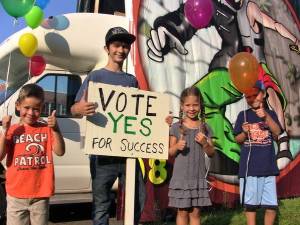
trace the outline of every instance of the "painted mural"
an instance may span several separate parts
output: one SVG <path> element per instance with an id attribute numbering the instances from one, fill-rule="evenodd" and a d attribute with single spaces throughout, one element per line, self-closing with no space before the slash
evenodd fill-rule
<path id="1" fill-rule="evenodd" d="M 179 95 L 184 88 L 193 85 L 199 88 L 204 98 L 205 105 L 206 119 L 214 133 L 213 139 L 218 153 L 209 161 L 209 174 L 208 181 L 212 187 L 210 193 L 212 199 L 215 204 L 221 204 L 231 207 L 238 203 L 238 193 L 237 176 L 240 147 L 234 140 L 233 128 L 238 112 L 247 109 L 243 94 L 231 80 L 228 68 L 231 58 L 240 52 L 248 52 L 255 56 L 260 65 L 259 80 L 266 86 L 268 107 L 277 113 L 283 130 L 276 146 L 277 152 L 277 162 L 281 172 L 277 179 L 279 197 L 285 197 L 300 196 L 300 129 L 300 44 L 299 2 L 295 1 L 275 0 L 212 0 L 212 10 L 207 10 L 213 15 L 205 15 L 197 20 L 187 13 L 188 8 L 186 1 L 150 0 L 136 0 L 134 6 L 134 20 L 138 36 L 137 57 L 137 76 L 142 88 L 170 94 L 172 105 L 171 110 L 174 116 L 178 116 L 179 110 Z M 166 162 L 160 161 L 151 163 L 145 160 L 146 171 L 157 170 L 156 174 L 148 172 L 148 201 L 155 200 L 154 208 L 144 211 L 144 220 L 153 220 L 166 214 L 167 201 L 166 196 L 168 180 L 171 174 L 172 159 Z M 160 179 L 160 171 L 168 173 L 164 180 Z"/>

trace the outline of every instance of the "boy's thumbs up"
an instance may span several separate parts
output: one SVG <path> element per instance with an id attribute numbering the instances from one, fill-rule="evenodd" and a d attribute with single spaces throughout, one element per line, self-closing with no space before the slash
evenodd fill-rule
<path id="1" fill-rule="evenodd" d="M 51 114 L 48 118 L 48 127 L 52 128 L 57 129 L 57 125 L 56 114 L 56 110 L 53 110 Z"/>
<path id="2" fill-rule="evenodd" d="M 53 110 L 51 114 L 52 117 L 55 117 L 56 115 L 56 110 Z"/>
<path id="3" fill-rule="evenodd" d="M 180 134 L 179 139 L 177 143 L 177 147 L 178 145 L 177 149 L 179 150 L 183 150 L 185 148 L 186 142 L 184 138 L 184 135 L 182 134 Z"/>
<path id="4" fill-rule="evenodd" d="M 263 109 L 263 103 L 261 101 L 260 105 L 260 109 Z"/>
<path id="5" fill-rule="evenodd" d="M 2 131 L 6 132 L 9 127 L 10 127 L 12 116 L 8 115 L 7 115 L 3 117 L 2 120 Z"/>
<path id="6" fill-rule="evenodd" d="M 256 110 L 255 111 L 257 116 L 260 118 L 264 120 L 266 117 L 266 113 L 263 106 L 263 103 L 260 103 L 259 106 L 260 107 Z"/>

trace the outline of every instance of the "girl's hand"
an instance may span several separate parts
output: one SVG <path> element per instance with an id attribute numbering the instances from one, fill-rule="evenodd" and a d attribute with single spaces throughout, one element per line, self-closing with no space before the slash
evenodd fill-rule
<path id="1" fill-rule="evenodd" d="M 207 144 L 208 143 L 208 139 L 202 132 L 198 132 L 195 138 L 195 141 L 202 145 L 202 146 Z"/>
<path id="2" fill-rule="evenodd" d="M 170 127 L 172 125 L 173 121 L 173 115 L 170 113 L 165 119 L 165 121 L 169 126 Z"/>
<path id="3" fill-rule="evenodd" d="M 248 122 L 244 122 L 242 125 L 242 129 L 244 133 L 248 134 L 250 130 L 250 124 Z"/>
<path id="4" fill-rule="evenodd" d="M 3 117 L 2 120 L 2 130 L 5 132 L 8 130 L 11 124 L 11 122 L 12 116 L 7 115 Z"/>
<path id="5" fill-rule="evenodd" d="M 186 142 L 183 135 L 180 135 L 180 137 L 177 143 L 176 144 L 176 148 L 181 151 L 185 148 L 186 144 Z"/>
<path id="6" fill-rule="evenodd" d="M 56 110 L 54 110 L 53 112 L 52 110 L 52 114 L 48 117 L 48 127 L 49 127 L 55 130 L 58 130 L 58 126 L 56 117 L 55 113 L 56 115 Z"/>

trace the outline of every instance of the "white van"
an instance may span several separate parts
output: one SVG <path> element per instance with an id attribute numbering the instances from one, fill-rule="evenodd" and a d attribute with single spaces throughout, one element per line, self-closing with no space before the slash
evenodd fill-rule
<path id="1" fill-rule="evenodd" d="M 91 201 L 91 180 L 89 170 L 89 163 L 88 156 L 83 153 L 85 129 L 85 119 L 74 118 L 71 114 L 70 110 L 77 92 L 88 72 L 104 66 L 107 61 L 107 55 L 103 48 L 105 44 L 104 39 L 106 33 L 108 29 L 114 26 L 121 26 L 128 29 L 129 25 L 129 20 L 122 16 L 86 13 L 74 13 L 50 18 L 41 26 L 33 30 L 26 28 L 11 36 L 0 45 L 0 78 L 4 83 L 6 79 L 9 61 L 10 63 L 10 68 L 8 76 L 8 88 L 5 100 L 5 88 L 0 89 L 0 118 L 7 112 L 13 116 L 12 123 L 20 120 L 15 111 L 15 102 L 18 96 L 20 88 L 25 84 L 30 83 L 35 83 L 41 86 L 45 91 L 46 96 L 45 107 L 42 113 L 42 117 L 46 119 L 51 111 L 56 109 L 57 118 L 66 144 L 66 154 L 62 157 L 55 157 L 55 195 L 51 200 L 52 204 L 83 202 Z M 38 49 L 35 55 L 42 55 L 47 63 L 46 68 L 42 75 L 31 77 L 28 74 L 28 59 L 20 53 L 18 43 L 19 37 L 23 34 L 28 32 L 32 33 L 38 38 Z M 132 59 L 128 56 L 128 62 L 124 63 L 124 70 L 130 73 L 134 74 Z M 5 159 L 0 164 L 0 170 L 1 178 L 3 181 L 5 168 Z M 4 199 L 4 192 L 0 188 L 0 200 Z M 0 210 L 4 211 L 0 203 Z"/>

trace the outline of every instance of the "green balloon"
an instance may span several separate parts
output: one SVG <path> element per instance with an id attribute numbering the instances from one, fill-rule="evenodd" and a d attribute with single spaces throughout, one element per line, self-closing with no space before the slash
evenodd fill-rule
<path id="1" fill-rule="evenodd" d="M 16 18 L 21 17 L 28 13 L 30 11 L 34 4 L 35 0 L 0 0 L 1 3 L 6 12 L 10 15 Z"/>
<path id="2" fill-rule="evenodd" d="M 26 24 L 33 29 L 39 26 L 43 19 L 44 15 L 44 14 L 40 7 L 36 6 L 33 6 L 31 10 L 26 14 L 24 18 L 25 18 Z"/>

